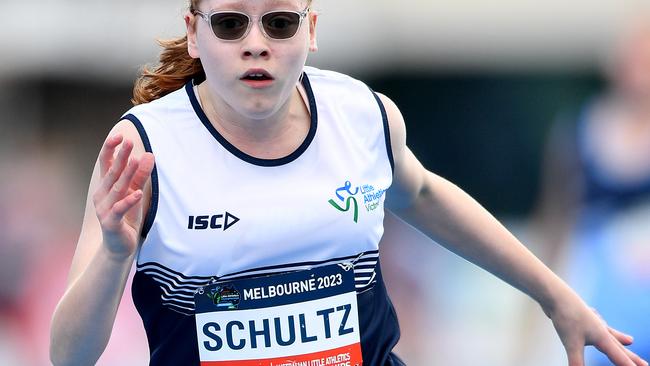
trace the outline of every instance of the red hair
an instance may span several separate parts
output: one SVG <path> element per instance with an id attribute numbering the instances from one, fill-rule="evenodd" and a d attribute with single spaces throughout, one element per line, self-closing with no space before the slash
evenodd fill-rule
<path id="1" fill-rule="evenodd" d="M 153 67 L 144 66 L 142 70 L 142 74 L 136 79 L 133 90 L 133 97 L 131 101 L 135 105 L 146 103 L 160 98 L 181 87 L 189 80 L 195 78 L 205 78 L 205 74 L 200 60 L 190 57 L 188 50 L 187 36 L 169 40 L 159 40 L 158 43 L 163 49 L 161 52 L 158 65 Z M 199 0 L 191 0 L 189 10 L 192 13 L 198 6 Z"/>

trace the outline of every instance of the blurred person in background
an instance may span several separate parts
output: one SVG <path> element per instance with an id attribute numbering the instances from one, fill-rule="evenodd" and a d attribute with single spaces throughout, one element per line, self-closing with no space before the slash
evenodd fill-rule
<path id="1" fill-rule="evenodd" d="M 49 363 L 49 339 L 47 327 L 61 293 L 65 288 L 65 279 L 69 270 L 69 260 L 74 251 L 78 214 L 70 203 L 78 199 L 73 193 L 80 183 L 76 181 L 71 157 L 65 154 L 56 142 L 39 143 L 27 138 L 20 141 L 21 150 L 3 153 L 0 157 L 0 169 L 3 173 L 0 185 L 0 364 L 14 366 L 45 365 Z M 127 293 L 120 309 L 121 314 L 115 326 L 114 347 L 103 355 L 100 365 L 115 365 L 124 359 L 124 352 L 128 352 L 133 360 L 145 362 L 147 356 L 142 347 L 146 347 L 137 314 L 126 304 L 130 299 Z"/>
<path id="2" fill-rule="evenodd" d="M 585 102 L 577 112 L 562 115 L 554 125 L 547 145 L 543 174 L 542 190 L 535 223 L 542 232 L 549 261 L 564 269 L 571 284 L 611 325 L 635 335 L 636 343 L 630 348 L 643 357 L 650 358 L 650 17 L 641 21 L 629 23 L 610 60 L 607 75 L 610 84 L 607 90 Z M 594 352 L 588 352 L 589 365 L 609 365 L 607 359 Z M 561 243 L 567 243 L 568 248 L 562 248 Z"/>
<path id="3" fill-rule="evenodd" d="M 100 152 L 90 185 L 83 227 L 71 267 L 67 287 L 52 319 L 51 358 L 55 364 L 93 364 L 104 350 L 113 329 L 113 323 L 134 259 L 138 265 L 133 287 L 134 298 L 145 323 L 151 351 L 151 364 L 199 364 L 199 357 L 220 357 L 221 338 L 197 342 L 197 336 L 209 335 L 198 324 L 193 294 L 216 279 L 229 283 L 246 277 L 300 275 L 305 268 L 376 253 L 383 229 L 384 206 L 441 244 L 527 293 L 540 304 L 557 329 L 572 366 L 581 366 L 585 346 L 594 345 L 619 366 L 648 365 L 624 347 L 633 341 L 598 318 L 571 289 L 538 260 L 488 212 L 455 185 L 425 169 L 406 146 L 406 131 L 401 113 L 389 98 L 372 93 L 364 84 L 344 75 L 304 67 L 308 51 L 316 51 L 316 13 L 310 10 L 311 1 L 238 1 L 194 0 L 185 16 L 188 36 L 166 43 L 160 68 L 146 73 L 135 88 L 135 106 L 111 132 Z M 351 290 L 359 304 L 359 331 L 364 361 L 368 365 L 401 365 L 401 361 L 391 351 L 400 335 L 397 321 L 384 287 L 378 260 L 361 262 L 362 291 Z M 215 210 L 232 208 L 247 214 L 237 228 L 215 238 L 207 229 L 209 224 L 185 215 Z M 370 202 L 359 218 L 349 205 L 359 188 L 342 178 L 348 175 L 372 183 L 362 186 Z M 228 213 L 213 216 L 210 228 L 228 230 Z M 321 198 L 334 195 L 348 207 L 339 207 L 336 201 Z M 265 317 L 266 307 L 260 306 L 255 313 Z M 263 67 L 273 68 L 273 75 Z"/>

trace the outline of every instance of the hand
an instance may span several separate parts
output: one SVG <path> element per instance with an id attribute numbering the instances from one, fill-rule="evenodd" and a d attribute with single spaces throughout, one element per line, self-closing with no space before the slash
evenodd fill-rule
<path id="1" fill-rule="evenodd" d="M 547 313 L 551 319 L 556 330 L 566 350 L 568 356 L 569 366 L 585 366 L 584 359 L 584 347 L 591 345 L 606 355 L 615 366 L 648 366 L 648 363 L 632 352 L 624 347 L 633 343 L 633 338 L 608 326 L 602 318 L 593 310 L 587 307 L 577 295 L 573 295 L 569 300 L 556 307 L 554 311 Z"/>
<path id="2" fill-rule="evenodd" d="M 124 259 L 135 253 L 139 242 L 139 231 L 143 218 L 142 202 L 143 188 L 149 177 L 154 167 L 154 159 L 152 153 L 144 153 L 140 159 L 130 158 L 134 146 L 132 141 L 126 140 L 119 134 L 108 138 L 103 145 L 99 155 L 100 173 L 100 181 L 99 186 L 93 195 L 93 202 L 102 230 L 104 247 L 109 253 L 117 258 Z M 115 150 L 121 143 L 121 148 L 115 157 Z"/>

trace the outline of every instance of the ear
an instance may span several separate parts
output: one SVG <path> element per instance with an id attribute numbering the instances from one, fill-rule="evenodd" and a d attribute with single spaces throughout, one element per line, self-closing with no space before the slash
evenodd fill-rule
<path id="1" fill-rule="evenodd" d="M 310 52 L 316 52 L 318 51 L 317 40 L 316 34 L 317 36 L 316 28 L 319 14 L 315 11 L 311 11 L 308 16 L 309 20 L 309 33 L 310 31 L 309 48 Z"/>
<path id="2" fill-rule="evenodd" d="M 187 12 L 184 16 L 185 26 L 186 24 L 188 54 L 189 53 L 190 57 L 195 58 L 195 59 L 200 57 L 199 50 L 197 44 L 197 39 L 196 24 L 197 18 L 193 13 Z"/>

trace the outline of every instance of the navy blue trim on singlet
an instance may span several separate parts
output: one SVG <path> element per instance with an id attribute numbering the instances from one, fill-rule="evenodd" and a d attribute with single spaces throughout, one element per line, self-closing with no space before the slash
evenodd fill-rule
<path id="1" fill-rule="evenodd" d="M 156 164 L 155 163 L 151 175 L 151 179 L 152 187 L 150 207 L 149 208 L 145 218 L 141 234 L 141 238 L 146 238 L 155 218 L 157 212 L 159 196 L 158 179 Z M 146 152 L 153 153 L 148 136 L 142 124 L 138 118 L 132 114 L 128 114 L 122 118 L 133 123 L 137 130 L 143 143 Z"/>
<path id="2" fill-rule="evenodd" d="M 271 159 L 264 159 L 251 156 L 240 150 L 229 142 L 217 131 L 209 120 L 202 108 L 194 91 L 192 81 L 188 82 L 185 87 L 190 100 L 195 112 L 203 124 L 218 142 L 231 153 L 240 159 L 254 165 L 265 167 L 276 167 L 290 163 L 302 155 L 310 145 L 314 138 L 317 130 L 318 116 L 316 103 L 310 83 L 306 73 L 302 74 L 302 83 L 307 95 L 311 114 L 310 129 L 305 139 L 302 143 L 295 151 L 283 158 Z"/>
<path id="3" fill-rule="evenodd" d="M 165 279 L 158 276 L 159 271 L 152 273 L 146 269 L 147 265 L 139 266 L 133 280 L 132 290 L 134 303 L 143 321 L 150 348 L 150 366 L 200 365 L 196 323 L 193 309 L 183 310 L 167 304 L 174 303 L 174 299 L 166 300 L 167 294 L 166 283 L 172 283 L 173 278 Z M 386 290 L 379 261 L 376 265 L 376 284 L 366 291 L 357 292 L 358 313 L 361 349 L 365 366 L 403 366 L 404 364 L 392 351 L 401 336 L 396 312 Z M 190 299 L 194 296 L 190 290 Z"/>
<path id="4" fill-rule="evenodd" d="M 373 251 L 369 251 L 354 255 L 351 256 L 337 257 L 319 261 L 311 261 L 297 262 L 291 263 L 290 266 L 317 266 L 332 262 L 341 262 L 347 260 L 351 260 L 359 257 L 365 254 L 379 253 L 378 249 Z M 238 279 L 247 278 L 249 277 L 240 277 L 239 275 L 249 272 L 258 271 L 268 271 L 270 270 L 287 268 L 289 265 L 287 264 L 280 265 L 274 265 L 254 268 L 236 272 L 230 273 L 219 278 L 228 277 L 235 277 Z"/>
<path id="5" fill-rule="evenodd" d="M 390 135 L 390 131 L 387 114 L 385 107 L 379 96 L 375 92 L 371 90 L 371 91 L 379 106 L 381 112 L 384 131 L 385 142 L 387 153 L 391 168 L 391 172 L 394 174 L 394 160 Z"/>

